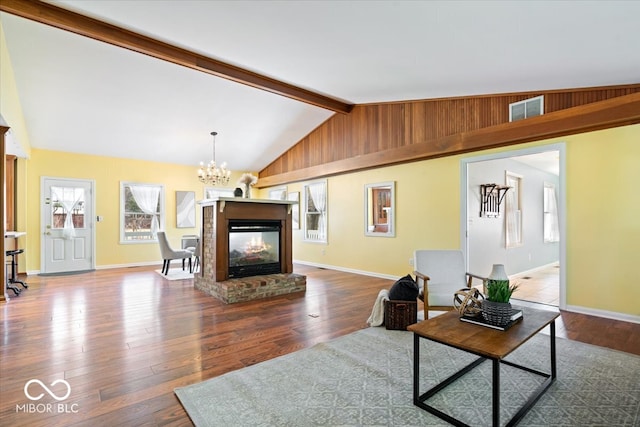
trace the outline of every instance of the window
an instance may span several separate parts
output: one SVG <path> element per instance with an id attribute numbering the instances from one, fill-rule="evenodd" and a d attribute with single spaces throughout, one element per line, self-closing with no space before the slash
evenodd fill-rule
<path id="1" fill-rule="evenodd" d="M 544 239 L 544 243 L 559 242 L 559 225 L 557 201 L 556 193 L 554 184 L 545 182 L 544 187 L 543 217 Z"/>
<path id="2" fill-rule="evenodd" d="M 314 242 L 327 243 L 327 181 L 321 181 L 308 184 L 304 186 L 305 217 L 304 228 L 304 240 Z"/>
<path id="3" fill-rule="evenodd" d="M 120 195 L 121 218 L 120 231 L 120 243 L 145 243 L 157 241 L 156 232 L 161 229 L 164 229 L 165 215 L 164 208 L 164 186 L 156 184 L 144 184 L 121 182 Z"/>
<path id="4" fill-rule="evenodd" d="M 509 106 L 509 121 L 511 122 L 531 117 L 542 115 L 544 112 L 544 96 L 540 96 L 521 101 L 512 103 Z"/>
<path id="5" fill-rule="evenodd" d="M 287 200 L 287 188 L 288 187 L 284 186 L 283 187 L 279 187 L 270 189 L 269 192 L 269 199 L 280 200 Z"/>
<path id="6" fill-rule="evenodd" d="M 511 188 L 507 191 L 505 199 L 506 237 L 506 248 L 518 246 L 522 244 L 522 202 L 521 198 L 522 190 L 522 176 L 506 172 L 506 185 Z"/>

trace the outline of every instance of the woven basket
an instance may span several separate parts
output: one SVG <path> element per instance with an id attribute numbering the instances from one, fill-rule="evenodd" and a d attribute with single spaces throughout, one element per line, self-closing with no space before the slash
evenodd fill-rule
<path id="1" fill-rule="evenodd" d="M 393 330 L 406 330 L 408 326 L 417 322 L 417 301 L 410 301 L 388 300 L 385 303 L 385 316 L 384 320 L 386 329 Z"/>
<path id="2" fill-rule="evenodd" d="M 503 303 L 485 300 L 482 300 L 482 316 L 488 323 L 499 326 L 504 326 L 508 324 L 511 320 L 512 308 L 510 303 Z"/>

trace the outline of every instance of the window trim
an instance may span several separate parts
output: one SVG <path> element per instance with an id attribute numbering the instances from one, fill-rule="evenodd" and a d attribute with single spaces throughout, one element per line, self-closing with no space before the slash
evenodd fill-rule
<path id="1" fill-rule="evenodd" d="M 156 187 L 160 188 L 159 202 L 160 210 L 159 214 L 160 216 L 158 223 L 158 230 L 165 230 L 166 207 L 165 206 L 165 188 L 163 184 L 148 183 L 144 183 L 129 181 L 120 181 L 120 195 L 119 224 L 119 244 L 139 244 L 158 243 L 157 236 L 155 238 L 143 240 L 126 240 L 125 237 L 124 227 L 125 223 L 125 187 L 133 185 L 151 187 Z"/>

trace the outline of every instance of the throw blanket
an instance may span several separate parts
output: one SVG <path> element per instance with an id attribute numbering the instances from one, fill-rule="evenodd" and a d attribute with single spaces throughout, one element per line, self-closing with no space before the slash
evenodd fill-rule
<path id="1" fill-rule="evenodd" d="M 388 290 L 384 289 L 379 292 L 379 293 L 374 304 L 371 315 L 366 322 L 371 326 L 381 326 L 384 322 L 384 301 L 389 300 L 388 296 L 389 294 Z"/>

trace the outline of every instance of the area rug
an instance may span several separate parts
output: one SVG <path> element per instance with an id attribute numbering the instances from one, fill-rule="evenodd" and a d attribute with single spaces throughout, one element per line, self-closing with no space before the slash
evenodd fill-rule
<path id="1" fill-rule="evenodd" d="M 412 405 L 413 337 L 411 332 L 368 328 L 322 344 L 242 369 L 196 384 L 176 389 L 175 393 L 196 426 L 242 425 L 251 426 L 444 426 L 446 422 Z M 634 355 L 558 338 L 557 343 L 558 378 L 519 424 L 528 426 L 640 426 L 640 357 Z M 429 400 L 431 405 L 473 426 L 491 425 L 491 362 L 485 362 Z M 421 340 L 421 393 L 472 361 L 475 356 L 432 342 Z M 542 379 L 525 371 L 503 366 L 501 372 L 501 421 L 510 419 Z M 549 337 L 538 334 L 509 356 L 509 360 L 549 373 Z"/>
<path id="2" fill-rule="evenodd" d="M 174 269 L 170 269 L 167 275 L 164 275 L 161 270 L 155 270 L 155 272 L 162 276 L 164 279 L 172 281 L 176 280 L 180 280 L 193 279 L 194 275 L 187 270 L 183 270 L 179 267 Z"/>

